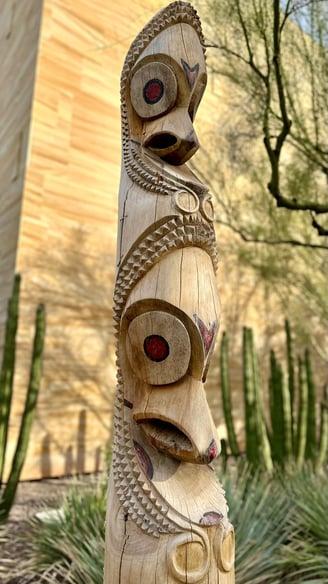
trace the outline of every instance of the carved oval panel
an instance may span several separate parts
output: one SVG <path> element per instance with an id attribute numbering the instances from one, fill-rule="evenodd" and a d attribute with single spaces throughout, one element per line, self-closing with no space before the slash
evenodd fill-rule
<path id="1" fill-rule="evenodd" d="M 203 579 L 208 572 L 210 560 L 210 553 L 208 540 L 205 534 L 203 538 L 191 533 L 185 533 L 172 538 L 168 547 L 168 559 L 169 571 L 176 581 L 186 583 L 195 584 Z"/>
<path id="2" fill-rule="evenodd" d="M 235 536 L 232 526 L 227 535 L 223 536 L 221 529 L 219 527 L 216 538 L 217 559 L 220 570 L 224 572 L 229 572 L 233 569 L 234 565 L 235 555 Z"/>
<path id="3" fill-rule="evenodd" d="M 213 222 L 215 217 L 215 213 L 210 194 L 203 199 L 201 206 L 201 211 L 204 216 L 209 222 Z"/>

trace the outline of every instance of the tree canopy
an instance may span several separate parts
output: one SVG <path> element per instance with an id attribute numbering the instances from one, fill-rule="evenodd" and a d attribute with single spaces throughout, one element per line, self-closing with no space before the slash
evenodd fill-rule
<path id="1" fill-rule="evenodd" d="M 328 231 L 328 3 L 324 0 L 286 1 L 282 3 L 277 0 L 208 0 L 206 4 L 208 26 L 209 68 L 212 75 L 225 78 L 230 88 L 230 118 L 219 131 L 227 144 L 227 163 L 231 165 L 241 164 L 239 175 L 245 167 L 252 170 L 248 174 L 257 192 L 262 188 L 275 204 L 266 203 L 272 214 L 274 208 L 285 209 L 291 212 L 285 220 L 283 213 L 279 214 L 279 232 L 257 234 L 233 221 L 232 207 L 229 214 L 220 194 L 218 199 L 224 213 L 224 220 L 246 240 L 263 240 L 267 243 L 284 243 L 328 249 L 326 238 Z M 301 216 L 301 220 L 291 218 L 291 214 Z M 284 230 L 284 221 L 290 226 Z"/>
<path id="2" fill-rule="evenodd" d="M 262 282 L 281 302 L 282 314 L 289 317 L 306 343 L 311 339 L 323 357 L 325 349 L 320 349 L 323 328 L 327 322 L 328 174 L 328 0 L 219 0 L 203 0 L 198 4 L 205 30 L 210 87 L 219 104 L 216 117 L 202 142 L 204 147 L 195 163 L 196 170 L 210 187 L 217 201 L 217 222 L 237 235 L 227 239 L 226 252 L 236 254 L 238 263 L 255 272 L 254 281 Z M 224 255 L 224 242 L 221 237 L 220 248 Z M 318 333 L 316 341 L 314 331 Z"/>

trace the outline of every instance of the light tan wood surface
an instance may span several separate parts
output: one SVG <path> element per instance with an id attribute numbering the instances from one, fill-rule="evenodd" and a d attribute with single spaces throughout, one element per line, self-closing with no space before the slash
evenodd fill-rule
<path id="1" fill-rule="evenodd" d="M 114 420 L 114 445 L 107 509 L 104 584 L 146 584 L 185 582 L 205 584 L 234 584 L 234 537 L 223 490 L 211 465 L 220 451 L 220 440 L 207 403 L 204 385 L 219 327 L 220 309 L 215 277 L 217 259 L 212 206 L 208 190 L 185 165 L 199 146 L 192 120 L 205 87 L 206 75 L 203 38 L 199 18 L 189 3 L 175 2 L 156 15 L 142 30 L 128 51 L 121 76 L 122 151 L 123 159 L 119 197 L 117 264 L 114 298 L 114 317 L 117 340 L 117 391 Z"/>

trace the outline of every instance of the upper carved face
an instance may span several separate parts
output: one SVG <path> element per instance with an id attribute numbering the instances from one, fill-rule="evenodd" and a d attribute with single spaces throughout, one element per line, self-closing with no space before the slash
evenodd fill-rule
<path id="1" fill-rule="evenodd" d="M 180 165 L 186 162 L 197 150 L 199 146 L 193 123 L 195 115 L 206 85 L 206 72 L 204 54 L 198 34 L 191 26 L 185 23 L 180 23 L 172 26 L 156 36 L 141 53 L 132 70 L 127 87 L 126 97 L 131 138 L 153 154 L 170 164 Z"/>

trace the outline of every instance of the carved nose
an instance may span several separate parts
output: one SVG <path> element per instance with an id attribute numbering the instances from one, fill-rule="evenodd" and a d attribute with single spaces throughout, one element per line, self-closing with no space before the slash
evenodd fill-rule
<path id="1" fill-rule="evenodd" d="M 177 459 L 201 464 L 208 464 L 216 458 L 220 451 L 219 445 L 220 441 L 207 403 L 203 384 L 198 380 L 186 375 L 183 379 L 173 385 L 152 387 L 151 393 L 143 396 L 140 401 L 135 400 L 133 419 L 140 424 L 150 443 L 159 450 Z"/>
<path id="2" fill-rule="evenodd" d="M 187 110 L 181 108 L 177 108 L 164 117 L 145 124 L 143 142 L 143 146 L 162 159 L 173 165 L 180 165 L 185 163 L 199 148 L 199 143 Z"/>
<path id="3" fill-rule="evenodd" d="M 187 138 L 182 139 L 175 135 L 168 132 L 160 132 L 153 135 L 150 138 L 145 144 L 146 148 L 150 150 L 160 158 L 173 165 L 180 165 L 184 163 L 198 150 L 199 146 L 198 140 L 194 131 L 192 131 Z"/>

